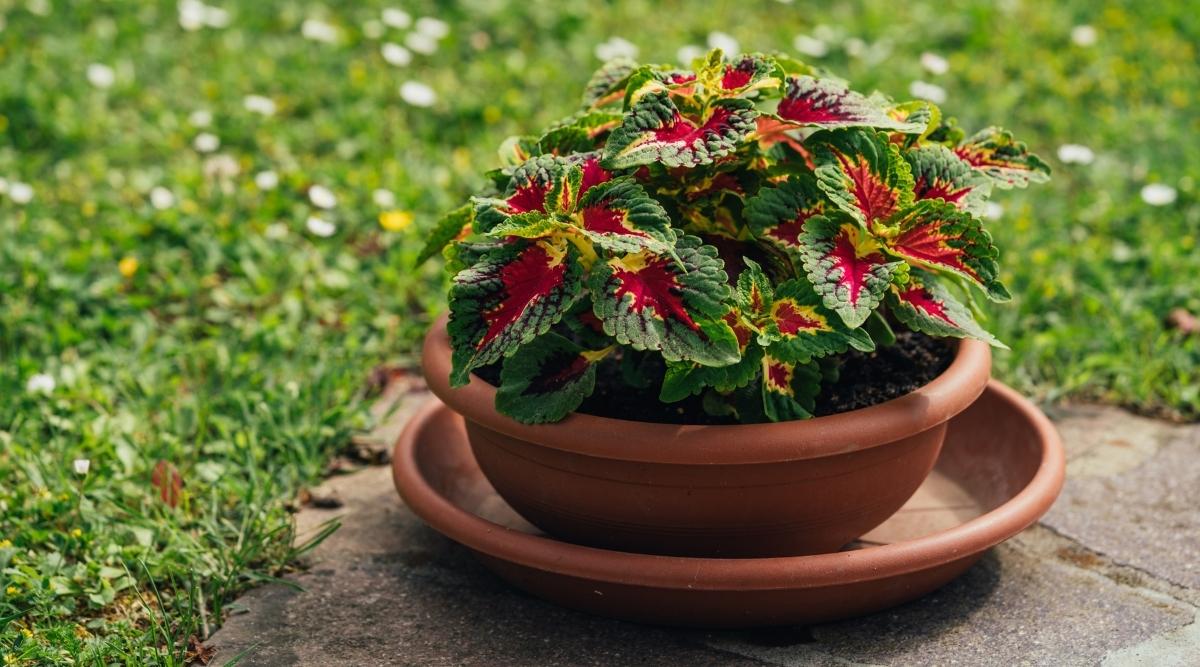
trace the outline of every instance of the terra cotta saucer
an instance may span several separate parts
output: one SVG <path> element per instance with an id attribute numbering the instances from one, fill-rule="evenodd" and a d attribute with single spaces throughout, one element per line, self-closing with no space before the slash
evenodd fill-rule
<path id="1" fill-rule="evenodd" d="M 411 509 L 438 531 L 472 550 L 487 567 L 520 589 L 569 608 L 627 620 L 669 625 L 723 628 L 811 623 L 869 613 L 920 597 L 957 577 L 992 547 L 1028 527 L 1047 511 L 1061 489 L 1064 469 L 1063 447 L 1053 426 L 1039 410 L 1015 392 L 994 380 L 977 402 L 950 422 L 948 436 L 933 473 L 898 513 L 843 551 L 816 555 L 731 559 L 658 556 L 584 547 L 546 537 L 507 506 L 482 475 L 467 444 L 462 419 L 436 400 L 423 407 L 402 433 L 396 445 L 393 466 L 395 485 Z"/>

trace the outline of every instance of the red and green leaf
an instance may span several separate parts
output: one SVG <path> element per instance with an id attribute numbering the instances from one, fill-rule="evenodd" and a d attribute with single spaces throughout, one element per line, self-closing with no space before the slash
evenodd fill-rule
<path id="1" fill-rule="evenodd" d="M 773 341 L 768 348 L 769 354 L 778 359 L 791 362 L 806 362 L 812 359 L 845 352 L 849 347 L 863 351 L 874 351 L 874 342 L 864 329 L 847 327 L 836 314 L 826 309 L 821 298 L 807 281 L 800 279 L 792 279 L 777 286 L 768 313 L 766 330 L 767 338 Z"/>
<path id="2" fill-rule="evenodd" d="M 752 102 L 742 99 L 729 99 L 716 101 L 701 120 L 695 121 L 685 116 L 670 99 L 668 91 L 660 90 L 642 95 L 632 106 L 620 126 L 610 134 L 604 150 L 602 165 L 609 169 L 619 169 L 657 163 L 670 167 L 691 167 L 707 164 L 732 153 L 755 128 L 756 111 Z"/>
<path id="3" fill-rule="evenodd" d="M 888 296 L 888 305 L 891 312 L 899 321 L 913 330 L 936 336 L 946 336 L 979 339 L 999 348 L 1007 348 L 978 324 L 967 307 L 953 297 L 947 289 L 937 281 L 936 277 L 924 271 L 912 271 L 905 285 L 893 285 Z"/>
<path id="4" fill-rule="evenodd" d="M 675 402 L 700 393 L 708 387 L 719 392 L 729 392 L 747 386 L 756 378 L 760 370 L 763 347 L 751 343 L 753 333 L 745 324 L 735 309 L 728 314 L 725 319 L 735 333 L 741 352 L 737 363 L 724 366 L 708 366 L 689 361 L 668 362 L 659 397 L 664 402 Z"/>
<path id="5" fill-rule="evenodd" d="M 659 350 L 667 361 L 689 360 L 708 365 L 726 365 L 738 361 L 738 345 L 732 329 L 724 320 L 730 309 L 727 276 L 714 248 L 703 245 L 697 237 L 685 236 L 679 239 L 675 248 L 678 260 L 644 251 L 613 259 L 594 268 L 589 281 L 596 316 L 603 322 L 605 332 L 621 343 L 642 350 L 648 349 Z"/>
<path id="6" fill-rule="evenodd" d="M 800 238 L 805 222 L 812 217 L 825 213 L 825 200 L 812 175 L 801 173 L 774 187 L 764 187 L 748 201 L 744 213 L 745 221 L 757 238 L 787 251 L 800 252 Z"/>
<path id="7" fill-rule="evenodd" d="M 821 385 L 821 372 L 815 363 L 795 363 L 782 360 L 768 353 L 762 357 L 762 393 L 763 409 L 767 418 L 775 422 L 811 418 L 815 407 L 815 397 L 819 394 Z"/>
<path id="8" fill-rule="evenodd" d="M 660 203 L 646 194 L 642 187 L 631 177 L 622 177 L 584 190 L 584 194 L 578 205 L 575 215 L 576 223 L 593 242 L 602 247 L 616 252 L 635 252 L 646 248 L 656 254 L 669 254 L 675 241 L 670 219 Z"/>
<path id="9" fill-rule="evenodd" d="M 924 123 L 898 119 L 889 114 L 887 108 L 877 101 L 851 90 L 843 83 L 833 79 L 818 79 L 811 76 L 802 75 L 787 77 L 783 99 L 779 103 L 776 114 L 781 119 L 793 125 L 832 129 L 862 127 L 916 134 L 926 129 Z"/>
<path id="10" fill-rule="evenodd" d="M 772 58 L 758 54 L 745 54 L 731 57 L 727 60 L 721 49 L 715 49 L 708 54 L 698 74 L 698 79 L 709 96 L 718 97 L 732 97 L 743 96 L 756 90 L 769 89 L 778 89 L 782 82 L 783 71 Z"/>
<path id="11" fill-rule="evenodd" d="M 939 271 L 945 271 L 965 277 L 982 287 L 992 299 L 1000 301 L 1012 298 L 999 280 L 998 253 L 990 235 L 979 220 L 947 203 L 939 200 L 923 200 L 890 221 L 883 238 L 889 251 L 913 264 Z"/>
<path id="12" fill-rule="evenodd" d="M 876 223 L 907 207 L 913 200 L 913 183 L 911 170 L 907 162 L 901 157 L 898 146 L 889 142 L 885 134 L 863 130 L 836 130 L 822 132 L 810 138 L 810 143 L 816 145 L 816 174 L 818 185 L 836 205 L 869 229 Z"/>
<path id="13" fill-rule="evenodd" d="M 431 232 L 428 240 L 418 255 L 414 267 L 418 267 L 433 256 L 441 253 L 444 248 L 453 241 L 464 237 L 470 233 L 475 213 L 474 205 L 467 203 L 449 212 L 439 220 Z"/>
<path id="14" fill-rule="evenodd" d="M 467 384 L 471 370 L 495 362 L 546 331 L 557 322 L 582 292 L 582 266 L 573 247 L 565 243 L 515 241 L 499 245 L 455 276 L 450 291 L 450 316 L 448 328 L 453 349 L 451 382 L 456 386 Z"/>
<path id="15" fill-rule="evenodd" d="M 1034 154 L 1030 153 L 1024 143 L 1016 141 L 1010 132 L 996 127 L 989 127 L 968 138 L 954 149 L 955 154 L 992 179 L 996 186 L 1005 189 L 1016 187 L 1022 188 L 1031 183 L 1043 183 L 1049 179 L 1050 167 Z"/>
<path id="16" fill-rule="evenodd" d="M 903 263 L 889 259 L 875 239 L 846 215 L 832 217 L 818 216 L 807 220 L 800 240 L 802 245 L 801 260 L 806 274 L 825 307 L 836 312 L 847 327 L 855 328 L 862 324 L 881 301 L 894 274 Z"/>
<path id="17" fill-rule="evenodd" d="M 991 180 L 978 172 L 969 164 L 945 147 L 937 144 L 929 144 L 908 150 L 903 154 L 911 167 L 914 184 L 914 193 L 916 200 L 939 199 L 954 205 L 961 210 L 977 215 L 981 214 L 991 189 Z"/>
<path id="18" fill-rule="evenodd" d="M 521 422 L 532 424 L 559 421 L 579 407 L 594 390 L 596 378 L 596 364 L 607 355 L 608 350 L 589 351 L 557 333 L 549 332 L 519 349 L 504 361 L 500 382 L 495 398 L 495 405 L 498 411 Z"/>

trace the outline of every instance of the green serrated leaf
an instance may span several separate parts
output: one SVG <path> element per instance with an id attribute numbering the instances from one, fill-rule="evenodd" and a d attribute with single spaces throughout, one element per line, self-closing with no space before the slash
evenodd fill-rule
<path id="1" fill-rule="evenodd" d="M 591 352 L 560 335 L 550 332 L 522 347 L 504 361 L 500 382 L 495 399 L 495 406 L 498 411 L 523 423 L 533 424 L 559 421 L 578 408 L 594 390 L 596 377 L 596 363 L 606 355 L 607 351 Z"/>
<path id="2" fill-rule="evenodd" d="M 624 90 L 628 77 L 639 67 L 635 61 L 625 58 L 618 58 L 607 62 L 593 74 L 586 85 L 581 104 L 586 108 L 600 106 L 621 98 L 615 94 Z"/>
<path id="3" fill-rule="evenodd" d="M 806 221 L 801 238 L 801 261 L 808 279 L 826 307 L 836 312 L 848 328 L 855 328 L 862 324 L 882 299 L 893 276 L 903 262 L 889 260 L 876 240 L 847 215 L 840 214 L 832 217 L 816 216 Z"/>
<path id="4" fill-rule="evenodd" d="M 589 280 L 596 316 L 603 321 L 605 331 L 620 342 L 640 350 L 649 349 L 660 350 L 667 361 L 689 360 L 708 365 L 725 365 L 738 361 L 738 344 L 733 332 L 723 318 L 728 314 L 730 294 L 726 274 L 714 248 L 704 245 L 697 237 L 683 236 L 676 243 L 677 260 L 644 251 L 626 255 L 595 266 Z"/>
<path id="5" fill-rule="evenodd" d="M 582 267 L 575 249 L 563 240 L 556 244 L 548 241 L 527 242 L 522 240 L 496 246 L 471 266 L 455 275 L 449 294 L 450 316 L 448 328 L 453 349 L 451 382 L 455 387 L 466 384 L 473 369 L 495 362 L 546 331 L 560 319 L 582 292 Z"/>
<path id="6" fill-rule="evenodd" d="M 775 187 L 763 187 L 747 202 L 744 214 L 745 221 L 756 237 L 790 253 L 797 253 L 801 250 L 800 237 L 805 222 L 810 218 L 826 212 L 825 199 L 812 174 L 797 174 Z"/>
<path id="7" fill-rule="evenodd" d="M 923 200 L 895 216 L 882 230 L 881 236 L 889 252 L 903 258 L 913 264 L 939 271 L 946 271 L 962 276 L 982 287 L 992 299 L 1000 301 L 1010 298 L 1007 291 L 999 281 L 998 252 L 989 234 L 978 219 L 942 200 Z"/>
<path id="8" fill-rule="evenodd" d="M 632 106 L 620 126 L 609 135 L 601 164 L 607 169 L 620 169 L 656 163 L 671 167 L 692 167 L 708 164 L 733 152 L 753 132 L 758 114 L 752 102 L 742 99 L 728 99 L 715 102 L 701 121 L 694 121 L 684 116 L 670 99 L 669 91 L 658 90 L 641 96 Z"/>
<path id="9" fill-rule="evenodd" d="M 912 271 L 908 282 L 902 286 L 893 286 L 888 293 L 888 304 L 891 311 L 899 321 L 913 330 L 936 336 L 947 336 L 982 340 L 996 347 L 1007 349 L 1005 345 L 981 327 L 975 320 L 968 308 L 952 296 L 933 274 L 921 271 Z"/>
<path id="10" fill-rule="evenodd" d="M 886 134 L 865 130 L 836 130 L 819 132 L 809 139 L 809 144 L 816 146 L 816 176 L 818 185 L 835 205 L 867 228 L 913 203 L 913 178 L 908 162 L 903 159 L 898 146 L 889 142 Z"/>
<path id="11" fill-rule="evenodd" d="M 776 286 L 766 320 L 767 339 L 771 341 L 768 353 L 774 358 L 793 363 L 803 363 L 813 359 L 844 352 L 850 348 L 868 352 L 874 350 L 874 342 L 864 329 L 847 327 L 836 314 L 826 309 L 821 298 L 807 281 L 802 279 L 793 279 Z"/>
<path id="12" fill-rule="evenodd" d="M 579 202 L 575 217 L 576 223 L 593 242 L 602 247 L 615 252 L 635 252 L 646 249 L 656 254 L 671 254 L 675 241 L 675 236 L 669 216 L 658 201 L 647 195 L 642 187 L 631 177 L 621 177 L 589 188 Z"/>
<path id="13" fill-rule="evenodd" d="M 928 144 L 904 151 L 904 157 L 911 167 L 914 184 L 914 196 L 917 201 L 928 199 L 940 199 L 974 215 L 981 215 L 992 187 L 992 181 L 946 147 L 936 144 Z"/>
<path id="14" fill-rule="evenodd" d="M 872 99 L 849 89 L 843 82 L 830 78 L 818 79 L 812 76 L 800 75 L 788 77 L 785 84 L 784 96 L 777 107 L 777 117 L 794 125 L 831 129 L 862 127 L 916 134 L 924 130 L 926 126 L 919 121 L 899 120 L 889 115 L 887 107 Z"/>
<path id="15" fill-rule="evenodd" d="M 811 418 L 815 407 L 815 397 L 819 394 L 821 383 L 821 371 L 816 363 L 790 363 L 767 354 L 762 358 L 762 396 L 763 410 L 767 419 L 775 422 Z"/>
<path id="16" fill-rule="evenodd" d="M 1015 140 L 1011 132 L 995 127 L 989 127 L 975 134 L 953 149 L 957 155 L 982 173 L 991 178 L 996 186 L 1003 189 L 1026 187 L 1030 183 L 1048 182 L 1051 168 L 1037 156 L 1029 152 L 1025 144 Z"/>
<path id="17" fill-rule="evenodd" d="M 474 207 L 471 203 L 467 203 L 449 212 L 439 220 L 431 232 L 428 240 L 418 255 L 413 268 L 418 267 L 435 255 L 441 253 L 446 246 L 456 239 L 465 236 L 469 231 L 474 219 Z"/>

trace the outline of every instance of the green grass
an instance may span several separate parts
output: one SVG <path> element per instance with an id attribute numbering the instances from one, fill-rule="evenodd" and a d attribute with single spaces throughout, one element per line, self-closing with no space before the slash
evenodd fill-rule
<path id="1" fill-rule="evenodd" d="M 1200 415 L 1200 338 L 1182 338 L 1161 323 L 1172 307 L 1199 312 L 1200 133 L 1200 20 L 1189 2 L 1059 3 L 911 3 L 631 2 L 550 1 L 403 3 L 412 16 L 435 15 L 452 25 L 438 52 L 396 69 L 380 57 L 381 41 L 402 41 L 405 31 L 388 28 L 382 40 L 363 34 L 381 7 L 228 1 L 229 27 L 185 32 L 173 2 L 0 2 L 0 177 L 34 186 L 34 199 L 22 205 L 0 194 L 0 647 L 5 664 L 180 664 L 190 637 L 216 625 L 238 591 L 273 577 L 294 557 L 286 502 L 358 430 L 367 427 L 365 377 L 376 364 L 411 362 L 415 341 L 444 302 L 439 267 L 410 270 L 412 259 L 435 216 L 478 186 L 500 140 L 568 114 L 596 61 L 594 45 L 618 34 L 640 46 L 644 60 L 671 60 L 680 45 L 702 44 L 712 28 L 726 29 L 751 50 L 789 49 L 796 34 L 825 34 L 832 48 L 820 62 L 856 82 L 903 97 L 913 79 L 933 81 L 949 92 L 944 107 L 970 129 L 994 121 L 1012 128 L 1057 167 L 1051 186 L 999 196 L 1005 213 L 991 225 L 1001 245 L 1014 304 L 994 309 L 993 325 L 1013 349 L 997 357 L 997 375 L 1039 398 L 1093 397 L 1184 417 Z M 324 239 L 306 231 L 307 188 L 316 182 L 336 192 L 335 234 Z M 416 224 L 397 233 L 381 230 L 371 192 L 382 187 L 395 192 L 396 208 L 416 213 Z M 185 483 L 182 503 L 171 509 L 149 479 L 159 460 L 177 466 Z M 396 92 L 409 78 L 429 84 L 440 96 L 432 108 L 409 107 Z M 204 130 L 219 137 L 238 174 L 197 152 L 191 142 Z M 305 40 L 299 23 L 320 15 L 342 31 L 337 45 Z M 1098 155 L 1091 165 L 1059 165 L 1053 154 L 1062 143 L 1086 143 Z M 1150 208 L 1137 194 L 1149 181 L 1171 184 L 1180 195 L 1172 205 Z M 917 57 L 928 49 L 949 58 L 950 72 L 936 77 L 921 70 Z M 117 81 L 105 91 L 88 84 L 89 63 L 113 66 Z M 267 118 L 242 107 L 246 94 L 270 95 L 279 111 Z M 1088 48 L 1070 43 L 1070 28 L 1083 22 L 1096 26 L 1100 40 Z M 844 36 L 889 48 L 867 58 L 846 55 Z M 148 192 L 155 186 L 170 188 L 177 201 L 164 211 L 150 206 Z M 54 376 L 51 394 L 26 392 L 28 379 L 39 372 Z M 267 168 L 280 174 L 278 189 L 260 191 L 253 175 Z M 212 126 L 199 129 L 188 118 L 197 109 L 212 112 Z M 93 462 L 86 478 L 71 471 L 77 457 Z M 126 278 L 118 265 L 131 257 L 138 267 Z"/>

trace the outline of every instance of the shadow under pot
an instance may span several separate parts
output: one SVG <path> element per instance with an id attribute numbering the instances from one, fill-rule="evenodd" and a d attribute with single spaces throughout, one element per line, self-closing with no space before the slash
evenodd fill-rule
<path id="1" fill-rule="evenodd" d="M 630 421 L 575 413 L 554 424 L 526 425 L 495 411 L 495 388 L 476 376 L 464 387 L 450 388 L 451 350 L 444 317 L 435 323 L 424 342 L 423 367 L 429 387 L 444 403 L 464 418 L 470 445 L 481 470 L 505 501 L 530 522 L 556 538 L 584 545 L 635 553 L 717 557 L 754 557 L 815 554 L 834 551 L 870 531 L 896 512 L 913 494 L 929 474 L 941 450 L 948 421 L 971 405 L 986 387 L 990 373 L 991 351 L 984 342 L 962 340 L 949 367 L 931 382 L 899 398 L 865 408 L 801 421 L 739 425 L 684 425 Z"/>

